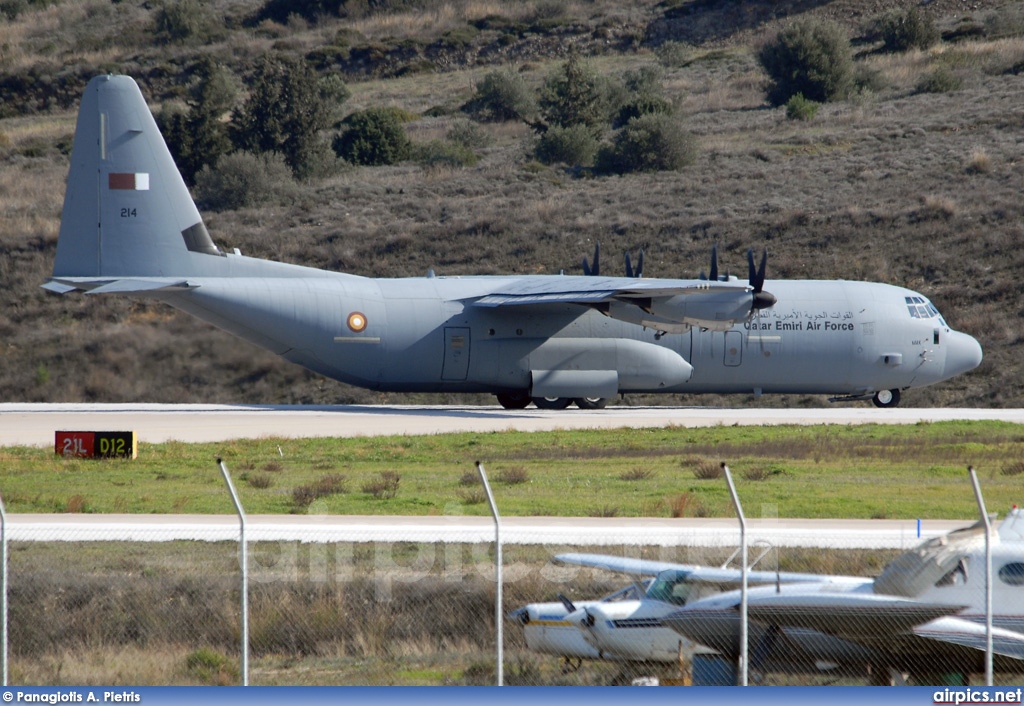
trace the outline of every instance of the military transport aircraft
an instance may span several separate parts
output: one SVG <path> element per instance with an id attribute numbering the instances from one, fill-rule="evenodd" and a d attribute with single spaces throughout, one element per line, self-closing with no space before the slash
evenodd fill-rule
<path id="1" fill-rule="evenodd" d="M 750 668 L 774 672 L 776 665 L 812 672 L 824 664 L 868 667 L 873 684 L 900 682 L 905 674 L 918 684 L 952 683 L 966 684 L 971 673 L 982 673 L 986 651 L 985 600 L 986 571 L 984 525 L 980 523 L 925 542 L 893 560 L 876 579 L 839 577 L 816 583 L 792 583 L 752 588 L 748 594 Z M 996 671 L 1024 675 L 1024 513 L 1014 506 L 992 537 L 993 666 Z M 694 601 L 661 619 L 661 623 L 735 661 L 739 653 L 740 592 L 732 591 Z"/>
<path id="2" fill-rule="evenodd" d="M 506 408 L 569 406 L 597 408 L 620 393 L 825 393 L 839 400 L 872 399 L 879 406 L 896 406 L 902 390 L 936 383 L 979 366 L 983 352 L 974 337 L 952 330 L 924 295 L 906 289 L 867 282 L 765 280 L 766 257 L 757 269 L 750 253 L 748 282 L 717 275 L 717 262 L 704 280 L 602 276 L 596 261 L 588 276 L 494 276 L 376 279 L 247 257 L 215 246 L 136 83 L 128 76 L 101 76 L 90 80 L 80 106 L 53 275 L 43 286 L 53 292 L 107 293 L 156 298 L 327 377 L 378 391 L 492 392 Z"/>

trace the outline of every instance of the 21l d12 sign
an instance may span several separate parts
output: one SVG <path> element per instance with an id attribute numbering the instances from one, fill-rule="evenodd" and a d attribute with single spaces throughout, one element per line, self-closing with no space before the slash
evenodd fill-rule
<path id="1" fill-rule="evenodd" d="M 135 431 L 56 431 L 55 436 L 55 454 L 63 456 L 94 458 L 108 458 L 119 457 L 133 459 L 137 457 L 137 439 Z"/>

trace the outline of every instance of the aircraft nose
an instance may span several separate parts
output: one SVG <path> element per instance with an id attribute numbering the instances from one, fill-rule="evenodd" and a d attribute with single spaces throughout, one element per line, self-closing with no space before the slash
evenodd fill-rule
<path id="1" fill-rule="evenodd" d="M 949 343 L 946 354 L 945 367 L 945 377 L 951 377 L 978 367 L 982 361 L 983 353 L 980 345 L 975 338 L 967 334 L 959 332 L 951 332 Z"/>

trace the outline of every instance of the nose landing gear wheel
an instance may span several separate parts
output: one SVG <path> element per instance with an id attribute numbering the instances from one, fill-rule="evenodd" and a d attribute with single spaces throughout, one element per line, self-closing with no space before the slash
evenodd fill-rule
<path id="1" fill-rule="evenodd" d="M 573 401 L 579 409 L 588 410 L 594 410 L 606 408 L 609 399 L 605 398 L 594 397 L 592 398 L 578 398 L 573 400 Z"/>
<path id="2" fill-rule="evenodd" d="M 873 404 L 877 407 L 882 408 L 890 408 L 898 406 L 901 397 L 899 389 L 893 389 L 891 390 L 881 390 L 875 393 L 872 399 Z"/>
<path id="3" fill-rule="evenodd" d="M 532 399 L 534 403 L 539 409 L 554 410 L 559 410 L 567 408 L 572 401 L 570 398 L 542 397 L 536 397 Z"/>

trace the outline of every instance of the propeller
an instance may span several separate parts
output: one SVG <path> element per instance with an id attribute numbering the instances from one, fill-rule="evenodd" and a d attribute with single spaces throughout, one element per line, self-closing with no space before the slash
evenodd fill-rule
<path id="1" fill-rule="evenodd" d="M 728 281 L 728 274 L 723 278 L 719 276 L 718 265 L 717 243 L 712 245 L 710 271 L 710 275 L 705 275 L 703 270 L 698 278 L 702 280 L 719 281 Z"/>
<path id="2" fill-rule="evenodd" d="M 759 268 L 755 268 L 753 248 L 747 250 L 749 274 L 749 284 L 753 291 L 753 300 L 751 306 L 752 312 L 771 307 L 777 302 L 777 298 L 770 293 L 763 291 L 767 260 L 767 248 L 764 249 Z"/>
<path id="3" fill-rule="evenodd" d="M 599 241 L 595 243 L 595 249 L 593 259 L 593 266 L 591 267 L 588 262 L 586 257 L 584 257 L 582 263 L 584 274 L 586 276 L 599 276 L 600 272 L 600 264 L 599 260 L 600 256 L 600 248 Z"/>
<path id="4" fill-rule="evenodd" d="M 635 272 L 632 266 L 630 255 L 628 251 L 625 252 L 625 263 L 626 277 L 633 278 L 642 278 L 643 274 L 644 250 L 641 248 L 639 252 L 638 263 Z"/>
<path id="5" fill-rule="evenodd" d="M 559 593 L 557 595 L 558 599 L 563 605 L 569 613 L 576 612 L 577 609 L 571 600 L 563 594 Z"/>

